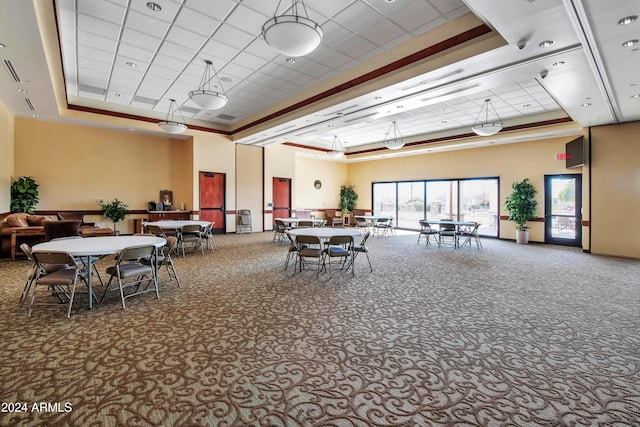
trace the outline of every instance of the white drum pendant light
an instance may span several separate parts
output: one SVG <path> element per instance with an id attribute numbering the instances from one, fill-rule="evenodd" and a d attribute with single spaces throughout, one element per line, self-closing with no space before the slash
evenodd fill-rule
<path id="1" fill-rule="evenodd" d="M 323 31 L 319 24 L 308 18 L 306 8 L 302 0 L 292 0 L 292 4 L 290 10 L 279 16 L 276 16 L 281 2 L 280 0 L 273 17 L 264 24 L 262 28 L 262 34 L 265 40 L 269 45 L 282 54 L 291 57 L 298 57 L 306 55 L 310 53 L 318 47 L 323 37 Z M 301 16 L 298 12 L 298 3 L 301 3 L 301 9 L 305 16 Z"/>

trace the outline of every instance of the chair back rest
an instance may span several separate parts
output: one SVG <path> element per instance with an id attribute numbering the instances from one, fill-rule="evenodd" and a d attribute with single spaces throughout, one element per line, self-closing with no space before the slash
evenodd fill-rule
<path id="1" fill-rule="evenodd" d="M 60 251 L 55 251 L 41 252 L 35 251 L 37 252 L 32 252 L 32 256 L 35 262 L 40 265 L 65 265 L 73 269 L 76 265 L 75 260 L 71 255 L 66 252 Z"/>
<path id="2" fill-rule="evenodd" d="M 286 229 L 286 227 L 283 221 L 279 219 L 275 219 L 276 229 L 282 231 Z"/>
<path id="3" fill-rule="evenodd" d="M 152 234 L 158 237 L 162 237 L 165 238 L 166 236 L 165 232 L 163 230 L 160 226 L 148 224 L 146 226 L 147 231 Z"/>
<path id="4" fill-rule="evenodd" d="M 347 245 L 351 246 L 353 243 L 353 237 L 351 236 L 331 236 L 329 240 L 329 245 Z"/>
<path id="5" fill-rule="evenodd" d="M 177 237 L 173 236 L 169 236 L 165 238 L 167 242 L 164 248 L 165 252 L 169 253 L 174 249 L 177 247 L 178 240 Z"/>
<path id="6" fill-rule="evenodd" d="M 27 257 L 27 259 L 33 262 L 35 262 L 33 257 L 32 254 L 32 250 L 30 246 L 26 243 L 23 243 L 19 246 L 22 251 Z"/>
<path id="7" fill-rule="evenodd" d="M 371 233 L 368 229 L 365 234 L 360 244 L 360 246 L 365 246 L 366 242 L 369 238 L 371 234 Z"/>
<path id="8" fill-rule="evenodd" d="M 199 234 L 201 230 L 201 226 L 197 224 L 188 224 L 183 226 L 182 225 L 181 232 L 183 235 L 188 234 Z"/>
<path id="9" fill-rule="evenodd" d="M 242 225 L 251 225 L 251 215 L 250 210 L 241 210 L 239 211 L 240 223 Z"/>
<path id="10" fill-rule="evenodd" d="M 320 241 L 319 237 L 315 236 L 307 235 L 299 235 L 295 237 L 296 242 L 299 244 L 303 244 L 320 245 Z"/>
<path id="11" fill-rule="evenodd" d="M 313 225 L 314 225 L 312 221 L 299 221 L 298 223 L 298 227 L 313 227 Z"/>
<path id="12" fill-rule="evenodd" d="M 445 224 L 439 224 L 439 227 L 440 231 L 455 231 L 456 229 L 456 228 L 455 224 L 447 223 L 443 223 Z"/>
<path id="13" fill-rule="evenodd" d="M 150 257 L 154 254 L 155 250 L 155 245 L 138 245 L 136 246 L 130 246 L 122 249 L 118 256 L 118 263 L 125 261 L 137 261 L 143 258 Z"/>
<path id="14" fill-rule="evenodd" d="M 62 220 L 54 221 L 46 220 L 42 222 L 44 229 L 46 242 L 56 238 L 74 236 L 79 236 L 80 234 L 81 220 Z"/>

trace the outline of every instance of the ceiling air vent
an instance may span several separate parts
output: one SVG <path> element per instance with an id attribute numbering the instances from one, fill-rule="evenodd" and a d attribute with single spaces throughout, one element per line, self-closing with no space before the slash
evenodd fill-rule
<path id="1" fill-rule="evenodd" d="M 35 111 L 36 109 L 33 104 L 31 100 L 29 98 L 25 98 L 25 103 L 26 101 L 27 106 L 31 111 Z"/>
<path id="2" fill-rule="evenodd" d="M 317 130 L 315 129 L 310 130 L 305 132 L 295 134 L 295 136 L 301 136 L 316 132 Z"/>
<path id="3" fill-rule="evenodd" d="M 87 85 L 81 84 L 78 85 L 78 90 L 81 92 L 86 92 L 95 94 L 103 96 L 106 94 L 106 90 L 102 88 Z"/>
<path id="4" fill-rule="evenodd" d="M 222 120 L 232 120 L 236 119 L 236 116 L 234 116 L 227 114 L 220 114 L 215 117 Z"/>
<path id="5" fill-rule="evenodd" d="M 183 112 L 188 113 L 194 114 L 198 113 L 201 109 L 185 106 L 181 106 L 180 108 L 179 106 L 179 110 Z"/>
<path id="6" fill-rule="evenodd" d="M 145 104 L 154 105 L 159 101 L 156 99 L 152 99 L 147 97 L 139 96 L 134 96 L 132 100 L 134 102 L 142 103 Z"/>
<path id="7" fill-rule="evenodd" d="M 375 115 L 379 113 L 378 112 L 374 112 L 369 114 L 346 120 L 343 122 L 347 123 L 355 121 L 358 121 L 367 117 L 370 117 Z"/>
<path id="8" fill-rule="evenodd" d="M 21 82 L 21 80 L 15 68 L 11 62 L 10 60 L 3 60 L 5 67 L 13 80 L 16 82 Z"/>

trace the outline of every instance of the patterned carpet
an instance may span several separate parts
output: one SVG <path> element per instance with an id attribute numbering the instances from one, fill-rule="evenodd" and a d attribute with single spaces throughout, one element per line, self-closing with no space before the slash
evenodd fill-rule
<path id="1" fill-rule="evenodd" d="M 357 259 L 355 277 L 338 271 L 333 278 L 309 272 L 294 275 L 283 268 L 288 245 L 272 243 L 270 233 L 216 236 L 217 252 L 175 258 L 183 288 L 167 283 L 161 285 L 159 300 L 151 293 L 131 298 L 123 311 L 116 292 L 92 311 L 86 309 L 86 299 L 79 299 L 69 320 L 64 307 L 36 308 L 31 319 L 17 304 L 28 268 L 27 260 L 0 262 L 0 399 L 0 425 L 85 426 L 478 426 L 638 426 L 640 415 L 640 261 L 589 255 L 577 249 L 483 239 L 484 250 L 416 245 L 416 234 L 369 239 L 374 273 L 370 273 L 364 258 Z M 100 261 L 102 271 L 112 259 Z"/>

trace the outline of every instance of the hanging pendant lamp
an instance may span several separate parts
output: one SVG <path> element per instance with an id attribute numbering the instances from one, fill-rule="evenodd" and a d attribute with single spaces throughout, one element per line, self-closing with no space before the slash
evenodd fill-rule
<path id="1" fill-rule="evenodd" d="M 332 144 L 331 150 L 327 152 L 327 155 L 332 158 L 339 158 L 343 156 L 345 152 L 343 147 L 337 135 L 335 135 Z"/>
<path id="2" fill-rule="evenodd" d="M 396 121 L 393 121 L 390 127 L 388 132 L 385 134 L 385 138 L 383 142 L 384 146 L 388 149 L 394 150 L 397 149 L 402 148 L 405 144 L 403 140 L 397 125 Z M 389 137 L 393 131 L 393 138 L 389 138 Z"/>
<path id="3" fill-rule="evenodd" d="M 164 131 L 168 133 L 175 134 L 183 133 L 187 128 L 185 124 L 174 121 L 174 115 L 175 111 L 179 112 L 183 122 L 185 121 L 183 116 L 178 108 L 175 100 L 170 98 L 170 104 L 166 120 L 158 123 L 158 126 Z"/>
<path id="4" fill-rule="evenodd" d="M 472 127 L 473 132 L 480 136 L 489 136 L 493 135 L 497 133 L 503 129 L 503 123 L 500 119 L 495 109 L 491 103 L 490 99 L 486 99 L 477 116 L 473 126 Z M 489 121 L 489 108 L 491 108 L 497 120 L 493 121 Z M 484 111 L 484 121 L 480 121 L 480 119 L 483 114 Z"/>
<path id="5" fill-rule="evenodd" d="M 265 40 L 269 45 L 282 54 L 291 57 L 298 57 L 306 55 L 310 53 L 318 47 L 323 37 L 323 31 L 319 24 L 308 18 L 308 14 L 305 6 L 303 0 L 292 0 L 292 4 L 289 13 L 285 13 L 276 17 L 281 1 L 280 0 L 274 13 L 274 17 L 266 22 L 262 28 L 262 34 Z M 302 17 L 298 12 L 298 3 L 301 3 L 301 11 L 305 14 Z"/>
<path id="6" fill-rule="evenodd" d="M 209 60 L 205 60 L 205 69 L 199 88 L 196 90 L 189 92 L 189 98 L 202 108 L 209 110 L 219 109 L 226 105 L 228 99 L 225 93 L 218 75 L 213 67 L 213 63 Z M 212 77 L 216 78 L 221 92 L 211 90 L 211 83 Z M 211 72 L 213 69 L 213 76 Z"/>

